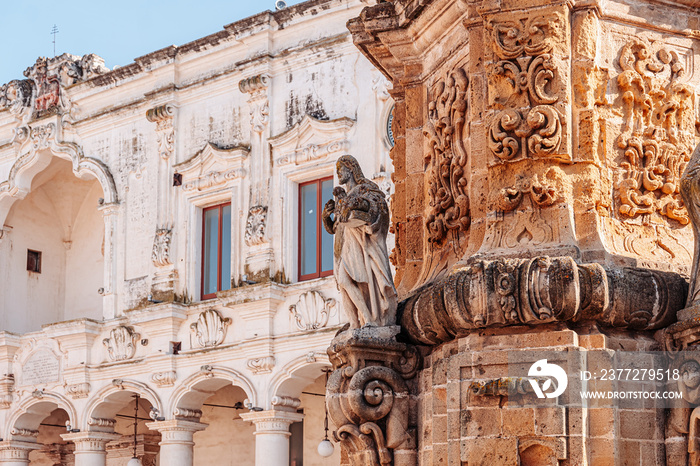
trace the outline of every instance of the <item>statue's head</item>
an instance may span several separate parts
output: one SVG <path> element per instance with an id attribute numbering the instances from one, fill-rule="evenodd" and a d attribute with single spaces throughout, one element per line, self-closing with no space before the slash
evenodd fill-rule
<path id="1" fill-rule="evenodd" d="M 343 155 L 337 159 L 336 166 L 339 181 L 342 185 L 349 181 L 349 176 L 352 176 L 355 182 L 359 184 L 365 179 L 358 161 L 352 155 Z"/>

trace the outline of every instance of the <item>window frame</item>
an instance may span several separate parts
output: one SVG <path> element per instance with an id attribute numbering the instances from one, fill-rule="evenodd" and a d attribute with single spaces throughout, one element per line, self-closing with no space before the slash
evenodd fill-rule
<path id="1" fill-rule="evenodd" d="M 230 215 L 233 215 L 232 201 L 222 203 L 201 208 L 201 252 L 200 256 L 201 260 L 200 277 L 200 300 L 216 299 L 216 293 L 222 290 L 222 267 L 223 263 L 221 251 L 222 249 L 223 227 L 223 209 L 226 205 L 230 207 Z M 215 293 L 204 294 L 205 274 L 205 245 L 207 233 L 206 228 L 206 212 L 214 209 L 218 209 L 218 233 L 217 237 L 218 241 L 217 248 L 217 283 Z M 233 242 L 231 237 L 230 244 L 230 254 L 233 255 Z M 229 290 L 232 285 L 229 283 Z M 229 256 L 229 263 L 231 259 Z"/>
<path id="2" fill-rule="evenodd" d="M 297 197 L 298 195 L 297 211 L 298 209 L 297 220 L 298 225 L 297 232 L 297 260 L 298 264 L 297 271 L 298 280 L 299 282 L 332 276 L 334 272 L 332 268 L 326 271 L 321 271 L 322 265 L 322 245 L 323 221 L 322 216 L 323 206 L 322 183 L 329 180 L 333 182 L 334 178 L 332 175 L 304 182 L 298 184 Z M 302 275 L 302 218 L 302 188 L 315 183 L 317 187 L 317 205 L 316 260 L 316 271 L 310 274 Z"/>

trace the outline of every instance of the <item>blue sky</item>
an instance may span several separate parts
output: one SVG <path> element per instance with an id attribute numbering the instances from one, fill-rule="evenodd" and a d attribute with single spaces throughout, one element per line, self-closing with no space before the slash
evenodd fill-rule
<path id="1" fill-rule="evenodd" d="M 55 23 L 60 32 L 56 36 L 56 56 L 66 52 L 76 55 L 95 53 L 103 58 L 110 69 L 117 65 L 122 66 L 132 62 L 135 58 L 170 45 L 180 45 L 221 30 L 225 25 L 266 10 L 274 10 L 274 0 L 232 0 L 228 1 L 204 0 L 137 0 L 103 1 L 22 0 L 2 2 L 2 25 L 0 29 L 0 85 L 15 79 L 22 79 L 24 70 L 33 64 L 39 56 L 54 56 L 51 29 Z M 298 4 L 300 0 L 287 0 L 288 5 Z"/>

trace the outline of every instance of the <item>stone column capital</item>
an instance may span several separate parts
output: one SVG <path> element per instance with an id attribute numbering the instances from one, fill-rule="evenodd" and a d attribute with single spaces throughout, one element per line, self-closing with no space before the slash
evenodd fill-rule
<path id="1" fill-rule="evenodd" d="M 256 427 L 255 434 L 270 433 L 284 434 L 289 435 L 289 426 L 293 423 L 303 421 L 304 414 L 289 411 L 273 410 L 244 413 L 240 415 L 243 420 L 254 423 Z"/>
<path id="2" fill-rule="evenodd" d="M 121 438 L 121 435 L 116 433 L 89 431 L 84 432 L 68 433 L 59 435 L 64 440 L 75 444 L 76 452 L 101 452 L 105 451 L 106 444 L 117 439 Z"/>
<path id="3" fill-rule="evenodd" d="M 193 433 L 206 429 L 208 424 L 177 419 L 172 420 L 158 421 L 146 423 L 146 426 L 151 430 L 156 430 L 160 432 L 162 437 L 160 445 L 169 444 L 193 444 Z"/>
<path id="4" fill-rule="evenodd" d="M 29 462 L 29 454 L 32 450 L 39 449 L 43 446 L 40 443 L 12 440 L 0 442 L 0 464 L 7 463 L 20 463 L 24 461 Z"/>

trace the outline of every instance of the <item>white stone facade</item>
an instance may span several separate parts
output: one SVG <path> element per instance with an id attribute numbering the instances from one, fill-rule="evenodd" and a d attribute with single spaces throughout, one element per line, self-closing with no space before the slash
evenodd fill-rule
<path id="1" fill-rule="evenodd" d="M 273 13 L 267 12 L 226 26 L 221 31 L 183 46 L 166 48 L 136 59 L 133 64 L 109 71 L 98 56 L 42 58 L 19 79 L 0 87 L 0 329 L 0 463 L 13 464 L 125 465 L 134 453 L 133 420 L 135 402 L 140 404 L 136 453 L 146 465 L 297 465 L 301 454 L 304 466 L 339 464 L 339 448 L 331 458 L 320 458 L 315 449 L 323 437 L 325 349 L 343 322 L 333 276 L 299 281 L 299 184 L 335 175 L 335 158 L 348 152 L 359 160 L 366 175 L 389 192 L 391 167 L 386 122 L 392 105 L 386 81 L 356 49 L 344 24 L 364 7 L 360 0 L 314 0 Z M 212 299 L 202 299 L 203 208 L 230 202 L 230 283 Z"/>

